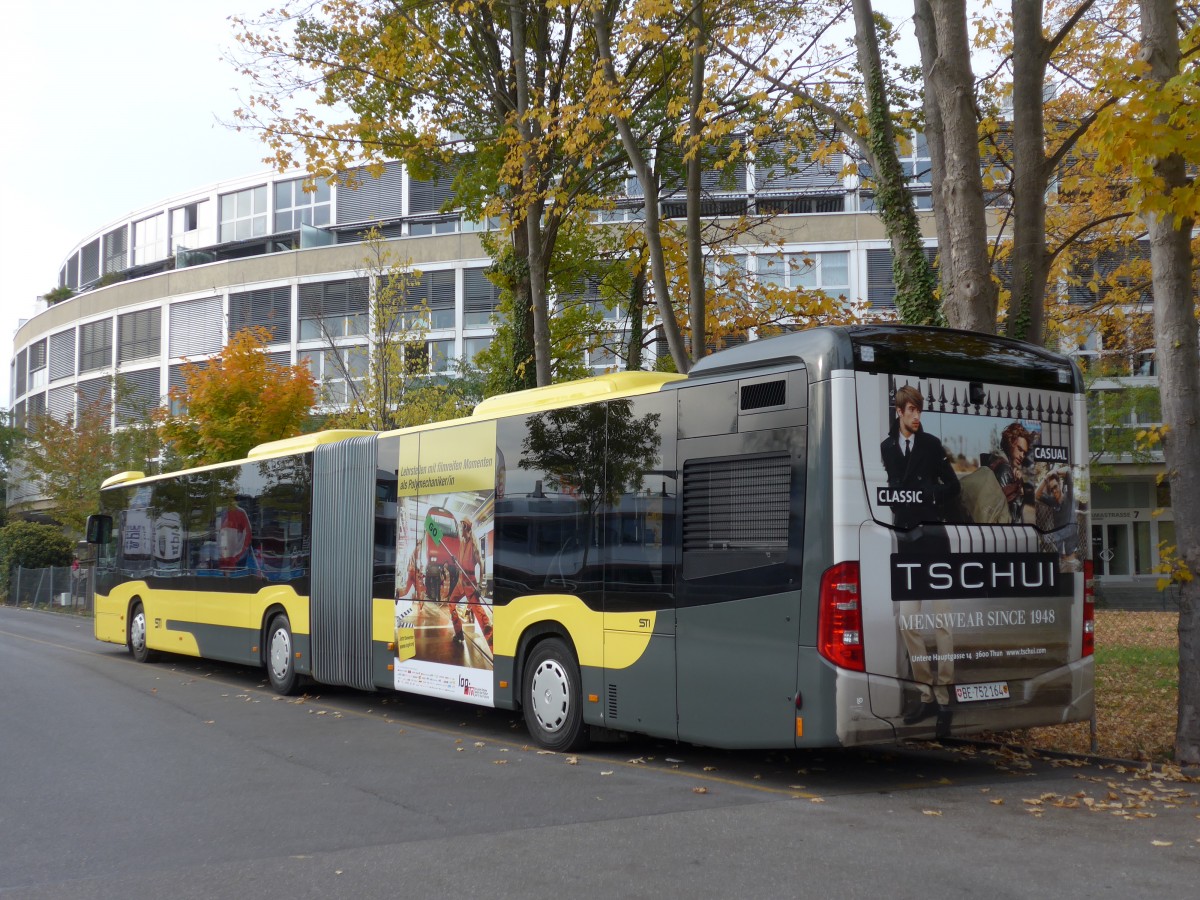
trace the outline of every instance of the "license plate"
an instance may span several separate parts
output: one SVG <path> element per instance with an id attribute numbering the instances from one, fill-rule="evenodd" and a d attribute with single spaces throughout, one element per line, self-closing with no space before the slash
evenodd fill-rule
<path id="1" fill-rule="evenodd" d="M 1008 682 L 991 682 L 985 683 L 958 685 L 954 688 L 958 702 L 966 702 L 1006 699 L 1010 697 Z"/>

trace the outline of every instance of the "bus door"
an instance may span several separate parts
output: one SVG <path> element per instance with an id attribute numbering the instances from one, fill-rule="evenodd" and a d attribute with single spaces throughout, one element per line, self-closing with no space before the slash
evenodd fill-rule
<path id="1" fill-rule="evenodd" d="M 612 401 L 606 404 L 605 489 L 600 547 L 604 569 L 603 611 L 605 696 L 604 721 L 608 727 L 667 736 L 676 734 L 675 586 L 677 474 L 675 468 L 675 395 L 659 393 Z"/>
<path id="2" fill-rule="evenodd" d="M 868 508 L 858 529 L 863 601 L 863 642 L 873 713 L 898 727 L 951 729 L 986 724 L 986 716 L 1001 708 L 1063 706 L 1073 691 L 1070 666 L 1081 654 L 1082 588 L 1086 533 L 1080 527 L 1078 492 L 1084 488 L 1076 410 L 1071 392 L 905 374 L 856 372 L 855 378 L 859 437 Z"/>
<path id="3" fill-rule="evenodd" d="M 678 389 L 678 465 L 681 476 L 681 561 L 677 597 L 677 658 L 679 738 L 724 746 L 779 746 L 794 741 L 805 486 L 807 379 L 802 367 L 779 375 L 722 379 Z"/>

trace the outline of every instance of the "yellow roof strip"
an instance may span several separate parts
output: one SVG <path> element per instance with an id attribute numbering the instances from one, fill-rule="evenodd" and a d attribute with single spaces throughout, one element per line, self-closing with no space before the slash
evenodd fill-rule
<path id="1" fill-rule="evenodd" d="M 104 480 L 101 485 L 101 489 L 120 484 L 144 478 L 145 474 L 141 471 L 125 471 L 116 474 Z"/>
<path id="2" fill-rule="evenodd" d="M 612 373 L 571 382 L 529 389 L 490 397 L 478 404 L 473 413 L 474 418 L 490 418 L 526 412 L 533 412 L 576 404 L 636 395 L 656 391 L 669 382 L 681 380 L 684 376 L 674 374 L 638 371 Z"/>
<path id="3" fill-rule="evenodd" d="M 297 454 L 313 450 L 317 446 L 354 437 L 371 436 L 377 432 L 367 430 L 345 429 L 333 429 L 279 440 L 258 445 L 249 451 L 246 458 L 252 460 Z"/>

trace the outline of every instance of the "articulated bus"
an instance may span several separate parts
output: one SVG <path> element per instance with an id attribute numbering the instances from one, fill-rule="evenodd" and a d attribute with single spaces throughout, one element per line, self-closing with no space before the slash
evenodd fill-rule
<path id="1" fill-rule="evenodd" d="M 107 479 L 88 536 L 98 547 L 95 634 L 145 662 L 163 651 L 265 667 L 274 690 L 292 693 L 302 681 L 422 694 L 521 712 L 535 742 L 554 751 L 579 748 L 596 728 L 732 748 L 840 746 L 959 735 L 1089 719 L 1093 709 L 1093 607 L 1090 589 L 1086 424 L 1082 376 L 1070 360 L 1034 346 L 972 333 L 889 325 L 819 328 L 751 342 L 706 357 L 689 374 L 619 373 L 487 399 L 467 418 L 384 433 L 334 431 L 261 445 L 244 460 L 152 477 L 129 471 Z"/>

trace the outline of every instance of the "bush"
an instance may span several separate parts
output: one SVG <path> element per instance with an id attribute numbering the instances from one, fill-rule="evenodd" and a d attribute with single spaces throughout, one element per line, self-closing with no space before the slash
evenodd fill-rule
<path id="1" fill-rule="evenodd" d="M 57 287 L 43 295 L 43 297 L 49 305 L 53 305 L 74 296 L 74 291 L 68 287 Z"/>
<path id="2" fill-rule="evenodd" d="M 39 568 L 71 565 L 74 544 L 58 527 L 19 520 L 0 528 L 0 585 L 7 594 L 11 572 L 14 567 Z"/>

